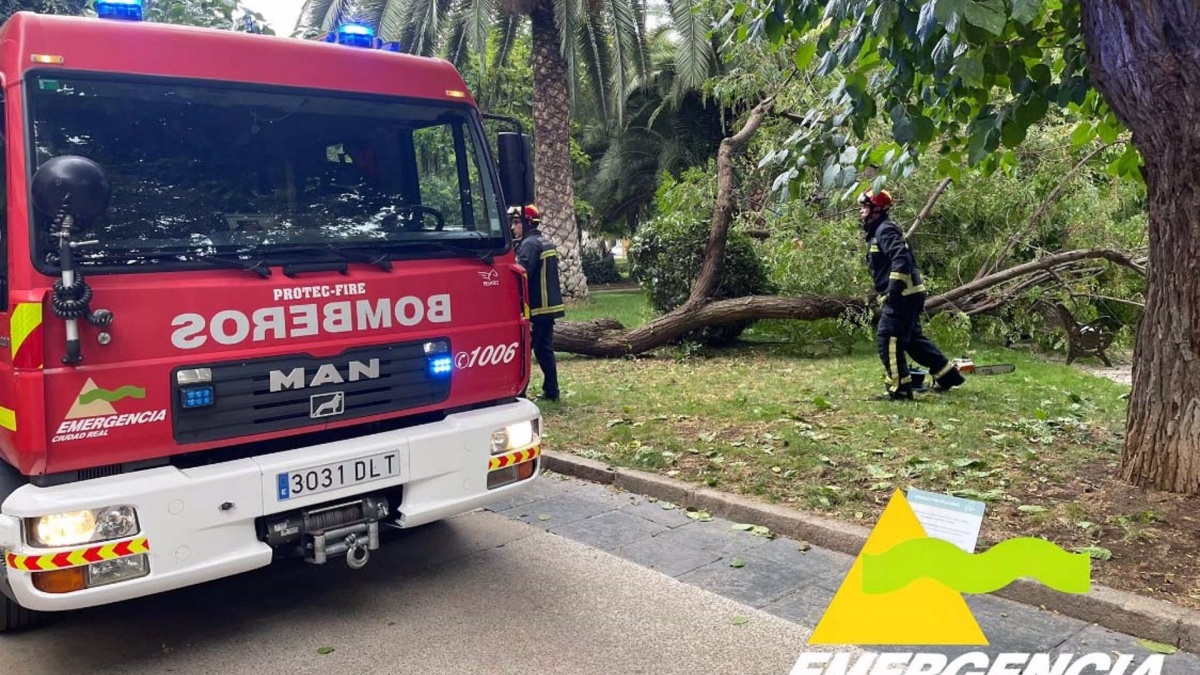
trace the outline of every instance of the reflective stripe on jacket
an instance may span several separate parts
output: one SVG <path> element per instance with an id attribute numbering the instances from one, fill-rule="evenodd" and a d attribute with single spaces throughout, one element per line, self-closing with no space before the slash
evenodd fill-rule
<path id="1" fill-rule="evenodd" d="M 891 281 L 897 279 L 904 283 L 903 295 L 910 295 L 926 291 L 925 287 L 915 261 L 915 256 L 901 228 L 889 218 L 885 218 L 876 228 L 874 234 L 869 240 L 869 251 L 868 258 L 875 291 L 879 294 L 886 295 Z"/>
<path id="2" fill-rule="evenodd" d="M 533 229 L 526 233 L 517 248 L 517 260 L 526 270 L 528 275 L 530 318 L 558 318 L 565 315 L 565 309 L 561 293 L 557 250 L 553 243 L 543 236 L 539 230 Z"/>

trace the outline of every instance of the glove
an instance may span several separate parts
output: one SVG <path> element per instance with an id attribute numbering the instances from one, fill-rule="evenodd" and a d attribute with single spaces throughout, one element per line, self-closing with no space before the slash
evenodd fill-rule
<path id="1" fill-rule="evenodd" d="M 887 295 L 887 301 L 889 304 L 896 305 L 900 303 L 903 297 L 904 284 L 901 280 L 893 279 L 889 285 Z"/>

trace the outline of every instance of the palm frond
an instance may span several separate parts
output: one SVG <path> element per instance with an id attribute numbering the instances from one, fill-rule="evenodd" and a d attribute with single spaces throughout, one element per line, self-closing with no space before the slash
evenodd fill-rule
<path id="1" fill-rule="evenodd" d="M 713 59 L 712 47 L 709 41 L 709 27 L 711 23 L 706 12 L 706 5 L 700 0 L 669 0 L 668 2 L 675 30 L 680 39 L 675 45 L 676 67 L 676 90 L 687 90 L 700 88 L 708 77 Z"/>
<path id="2" fill-rule="evenodd" d="M 568 92 L 572 101 L 576 101 L 578 75 L 576 42 L 580 34 L 581 17 L 587 16 L 583 9 L 584 0 L 553 0 L 556 27 L 560 37 L 560 49 L 567 66 Z"/>
<path id="3" fill-rule="evenodd" d="M 506 65 L 517 39 L 522 19 L 506 13 L 499 16 L 497 28 L 497 45 L 492 64 L 493 69 L 499 69 Z"/>
<path id="4" fill-rule="evenodd" d="M 583 56 L 584 64 L 601 119 L 607 119 L 610 111 L 608 94 L 610 81 L 614 74 L 609 70 L 612 66 L 612 59 L 606 39 L 604 20 L 598 5 L 592 5 L 584 16 L 579 28 L 578 44 Z M 615 77 L 620 78 L 619 72 Z"/>

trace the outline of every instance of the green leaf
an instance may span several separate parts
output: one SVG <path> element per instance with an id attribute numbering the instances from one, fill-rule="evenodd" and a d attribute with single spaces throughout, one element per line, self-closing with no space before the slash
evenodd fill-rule
<path id="1" fill-rule="evenodd" d="M 738 558 L 734 558 L 730 563 L 730 568 L 741 568 L 745 566 L 745 561 Z"/>
<path id="2" fill-rule="evenodd" d="M 935 18 L 944 25 L 949 32 L 955 32 L 960 18 L 964 11 L 966 4 L 971 0 L 933 0 Z"/>
<path id="3" fill-rule="evenodd" d="M 997 36 L 1003 32 L 1006 21 L 1005 0 L 969 0 L 963 10 L 966 21 Z"/>
<path id="4" fill-rule="evenodd" d="M 1090 142 L 1096 135 L 1096 131 L 1095 127 L 1091 122 L 1083 121 L 1078 124 L 1072 134 L 1071 139 L 1073 144 L 1078 147 Z"/>
<path id="5" fill-rule="evenodd" d="M 1163 654 L 1173 654 L 1179 650 L 1174 646 L 1145 639 L 1138 639 L 1138 644 L 1150 651 Z"/>
<path id="6" fill-rule="evenodd" d="M 1049 101 L 1043 96 L 1039 94 L 1033 94 L 1017 111 L 1015 116 L 1017 121 L 1026 127 L 1032 126 L 1043 119 L 1049 111 Z"/>
<path id="7" fill-rule="evenodd" d="M 1111 551 L 1105 548 L 1096 546 L 1091 546 L 1087 547 L 1078 547 L 1073 549 L 1075 552 L 1089 555 L 1092 558 L 1102 560 L 1109 560 L 1113 557 Z"/>
<path id="8" fill-rule="evenodd" d="M 978 56 L 970 56 L 959 59 L 955 66 L 951 69 L 951 73 L 962 78 L 965 84 L 972 86 L 977 86 L 982 84 L 986 72 L 982 63 Z"/>
<path id="9" fill-rule="evenodd" d="M 1049 510 L 1045 507 L 1037 505 L 1022 505 L 1017 508 L 1020 512 L 1035 514 L 1040 513 L 1044 513 Z"/>
<path id="10" fill-rule="evenodd" d="M 880 35 L 888 33 L 892 28 L 899 15 L 899 7 L 898 3 L 892 0 L 885 0 L 876 10 L 873 19 L 873 29 L 875 33 Z"/>
<path id="11" fill-rule="evenodd" d="M 732 529 L 740 531 L 748 531 L 753 529 L 754 525 L 750 524 L 733 524 Z"/>
<path id="12" fill-rule="evenodd" d="M 1029 74 L 1036 84 L 1038 86 L 1042 88 L 1048 87 L 1051 83 L 1052 79 L 1052 74 L 1050 68 L 1044 63 L 1038 63 L 1030 69 Z"/>
<path id="13" fill-rule="evenodd" d="M 323 655 L 327 655 L 332 653 L 336 650 L 331 647 L 321 647 L 316 650 L 318 654 Z"/>
<path id="14" fill-rule="evenodd" d="M 917 31 L 917 36 L 921 43 L 927 42 L 937 28 L 937 20 L 934 13 L 934 3 L 930 2 L 925 2 L 922 6 L 919 16 Z"/>
<path id="15" fill-rule="evenodd" d="M 937 168 L 939 175 L 945 177 L 949 177 L 956 181 L 961 181 L 961 171 L 958 165 L 948 157 L 942 157 L 939 161 Z"/>
<path id="16" fill-rule="evenodd" d="M 1041 11 L 1043 0 L 1014 0 L 1012 16 L 1013 20 L 1021 24 L 1026 25 L 1030 23 L 1038 14 Z"/>
<path id="17" fill-rule="evenodd" d="M 802 70 L 806 69 L 811 63 L 816 54 L 817 46 L 816 42 L 809 42 L 799 47 L 796 51 L 794 58 L 797 69 Z"/>
<path id="18" fill-rule="evenodd" d="M 686 513 L 687 516 L 692 519 L 701 522 L 709 522 L 713 519 L 710 513 L 689 507 Z"/>
<path id="19" fill-rule="evenodd" d="M 1119 128 L 1110 122 L 1111 115 L 1099 121 L 1096 126 L 1096 131 L 1103 142 L 1107 144 L 1112 144 L 1117 140 L 1119 133 Z"/>
<path id="20" fill-rule="evenodd" d="M 733 620 L 733 625 L 743 625 L 749 622 L 749 618 L 744 616 L 736 616 Z"/>

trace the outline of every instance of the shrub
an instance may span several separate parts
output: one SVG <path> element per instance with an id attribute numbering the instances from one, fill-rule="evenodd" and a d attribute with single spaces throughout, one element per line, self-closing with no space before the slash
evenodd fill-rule
<path id="1" fill-rule="evenodd" d="M 583 248 L 581 255 L 583 271 L 589 285 L 595 285 L 619 283 L 622 279 L 616 265 L 614 257 L 610 255 L 604 255 L 594 247 L 588 246 Z"/>
<path id="2" fill-rule="evenodd" d="M 677 211 L 656 218 L 641 226 L 630 247 L 630 257 L 633 276 L 647 293 L 655 311 L 666 313 L 682 305 L 690 295 L 692 284 L 701 266 L 710 230 L 710 223 Z M 728 238 L 722 274 L 713 298 L 718 300 L 753 295 L 771 294 L 775 292 L 751 239 L 731 230 Z M 707 327 L 682 337 L 679 341 L 697 341 L 709 346 L 723 346 L 732 343 L 755 322 L 745 321 L 732 324 Z"/>

